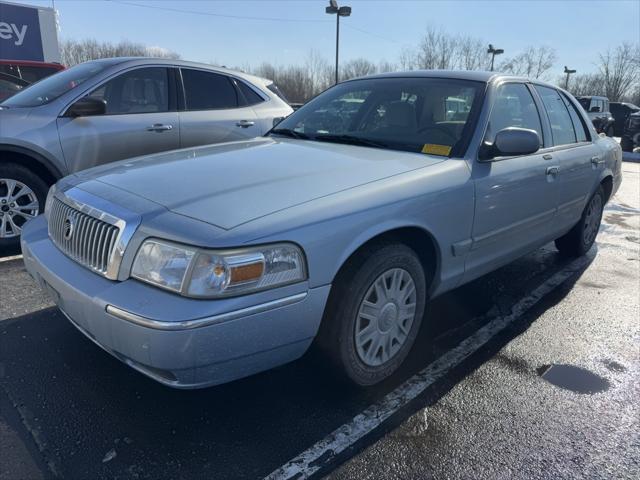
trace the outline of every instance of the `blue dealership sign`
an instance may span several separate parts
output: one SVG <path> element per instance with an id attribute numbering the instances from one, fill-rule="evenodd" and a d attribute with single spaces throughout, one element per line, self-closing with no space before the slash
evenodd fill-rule
<path id="1" fill-rule="evenodd" d="M 0 59 L 42 61 L 57 61 L 55 57 L 59 57 L 57 42 L 57 33 L 55 23 L 55 14 L 52 9 L 24 6 L 0 1 Z M 53 52 L 53 58 L 46 58 L 51 56 L 48 52 Z"/>

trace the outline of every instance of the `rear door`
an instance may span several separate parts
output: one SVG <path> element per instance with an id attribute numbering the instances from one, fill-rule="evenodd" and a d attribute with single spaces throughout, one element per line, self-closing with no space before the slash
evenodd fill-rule
<path id="1" fill-rule="evenodd" d="M 69 170 L 73 172 L 101 164 L 127 158 L 179 148 L 178 114 L 176 110 L 175 92 L 170 69 L 163 67 L 143 67 L 129 70 L 110 79 L 92 91 L 89 96 L 105 100 L 106 104 L 106 111 L 105 115 L 82 117 L 58 117 L 57 122 L 60 139 Z"/>
<path id="2" fill-rule="evenodd" d="M 182 68 L 181 73 L 183 88 L 183 106 L 179 113 L 180 121 L 180 139 L 181 147 L 187 147 L 246 139 L 255 137 L 261 134 L 259 127 L 256 123 L 256 115 L 252 107 L 247 106 L 237 87 L 229 76 L 205 70 Z"/>
<path id="3" fill-rule="evenodd" d="M 473 174 L 476 192 L 476 205 L 471 247 L 466 264 L 466 279 L 475 278 L 506 263 L 548 240 L 550 229 L 555 216 L 558 194 L 554 162 L 542 151 L 529 155 L 514 157 L 499 157 L 487 162 L 476 161 L 473 166 Z M 497 87 L 493 95 L 493 104 L 484 140 L 492 143 L 497 132 L 507 127 L 517 127 L 535 130 L 541 139 L 541 148 L 549 141 L 544 135 L 542 118 L 529 87 L 523 83 L 506 83 Z"/>
<path id="4" fill-rule="evenodd" d="M 542 102 L 551 127 L 553 147 L 548 154 L 553 156 L 553 162 L 558 165 L 558 213 L 556 219 L 556 224 L 558 228 L 567 230 L 579 220 L 587 200 L 599 178 L 600 171 L 604 168 L 604 160 L 599 148 L 591 141 L 590 134 L 572 101 L 563 93 L 551 87 L 536 85 L 535 90 L 539 95 Z"/>

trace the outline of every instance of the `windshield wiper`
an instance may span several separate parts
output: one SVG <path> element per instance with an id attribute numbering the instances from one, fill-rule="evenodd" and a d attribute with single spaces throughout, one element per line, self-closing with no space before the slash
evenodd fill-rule
<path id="1" fill-rule="evenodd" d="M 351 145 L 366 146 L 380 148 L 388 148 L 389 146 L 382 142 L 364 138 L 356 136 L 340 134 L 327 134 L 323 135 L 314 136 L 313 140 L 319 141 L 323 141 L 347 144 Z"/>
<path id="2" fill-rule="evenodd" d="M 272 134 L 277 134 L 290 137 L 292 138 L 301 139 L 309 139 L 310 137 L 304 133 L 298 132 L 292 129 L 284 128 L 276 128 L 271 130 L 269 133 Z"/>

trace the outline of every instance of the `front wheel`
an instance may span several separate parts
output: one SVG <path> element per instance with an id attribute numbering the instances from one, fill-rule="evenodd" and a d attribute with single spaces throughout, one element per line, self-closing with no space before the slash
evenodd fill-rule
<path id="1" fill-rule="evenodd" d="M 347 263 L 334 283 L 318 338 L 318 345 L 325 356 L 347 380 L 361 386 L 369 386 L 377 383 L 388 377 L 398 369 L 411 349 L 422 321 L 426 297 L 426 281 L 421 262 L 413 250 L 402 244 L 384 244 L 364 249 Z"/>
<path id="2" fill-rule="evenodd" d="M 0 248 L 14 248 L 18 246 L 22 228 L 28 220 L 43 212 L 47 191 L 47 185 L 43 180 L 22 165 L 10 163 L 3 163 L 0 167 Z"/>
<path id="3" fill-rule="evenodd" d="M 602 187 L 598 187 L 597 191 L 593 195 L 587 204 L 584 210 L 580 220 L 567 234 L 555 240 L 555 244 L 560 253 L 567 256 L 574 257 L 582 256 L 590 249 L 594 242 L 600 227 L 605 200 L 605 196 Z"/>

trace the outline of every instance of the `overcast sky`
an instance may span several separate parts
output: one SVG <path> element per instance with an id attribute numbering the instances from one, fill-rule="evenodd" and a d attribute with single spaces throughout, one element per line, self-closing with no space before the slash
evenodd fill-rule
<path id="1" fill-rule="evenodd" d="M 115 42 L 125 39 L 174 50 L 185 59 L 235 66 L 256 65 L 263 61 L 286 64 L 302 61 L 312 48 L 332 60 L 335 46 L 335 17 L 324 14 L 326 0 L 277 1 L 273 0 L 199 0 L 54 0 L 59 16 L 61 38 L 91 38 Z M 581 73 L 593 71 L 597 53 L 624 42 L 640 42 L 640 0 L 616 1 L 454 1 L 346 0 L 340 3 L 352 6 L 352 16 L 341 20 L 341 59 L 364 57 L 376 63 L 381 60 L 396 61 L 403 48 L 415 46 L 428 25 L 441 28 L 450 33 L 461 33 L 481 38 L 506 51 L 505 55 L 516 54 L 528 45 L 546 45 L 556 48 L 558 55 L 556 70 L 560 74 L 565 64 Z M 53 0 L 21 0 L 17 3 L 51 6 Z"/>

